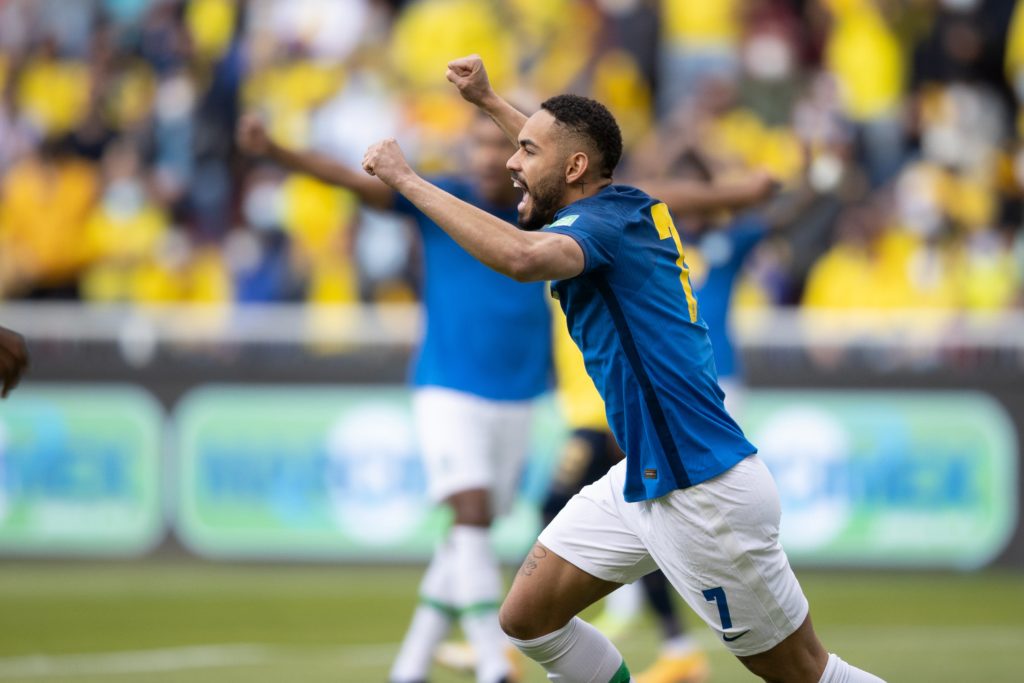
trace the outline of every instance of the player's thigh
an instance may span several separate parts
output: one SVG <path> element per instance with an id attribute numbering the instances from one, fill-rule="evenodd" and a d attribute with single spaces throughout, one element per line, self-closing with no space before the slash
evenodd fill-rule
<path id="1" fill-rule="evenodd" d="M 630 583 L 657 568 L 639 533 L 637 525 L 641 504 L 625 502 L 622 493 L 626 465 L 624 461 L 613 467 L 597 481 L 585 487 L 571 499 L 539 536 L 539 542 L 588 574 L 608 582 L 621 584 Z"/>
<path id="2" fill-rule="evenodd" d="M 488 429 L 489 446 L 487 452 L 493 477 L 491 482 L 493 515 L 498 516 L 506 514 L 511 510 L 516 498 L 529 451 L 534 413 L 534 401 L 515 401 L 513 402 L 491 402 Z"/>
<path id="3" fill-rule="evenodd" d="M 716 631 L 726 647 L 737 656 L 750 656 L 770 650 L 796 631 L 808 616 L 807 601 L 778 540 L 780 512 L 778 494 L 770 474 L 760 458 L 750 456 L 720 476 L 691 488 L 676 491 L 653 502 L 645 540 L 658 565 L 691 607 Z"/>
<path id="4" fill-rule="evenodd" d="M 427 479 L 428 493 L 433 501 L 443 501 L 460 492 L 478 489 L 490 490 L 494 479 L 493 467 L 488 454 L 489 446 L 487 402 L 473 395 L 438 387 L 423 387 L 416 391 L 413 398 L 414 421 Z"/>
<path id="5" fill-rule="evenodd" d="M 502 605 L 499 617 L 502 628 L 509 636 L 522 640 L 535 639 L 560 629 L 581 611 L 620 587 L 620 583 L 603 580 L 588 573 L 538 541 L 531 550 L 520 568 Z"/>
<path id="6" fill-rule="evenodd" d="M 637 508 L 621 499 L 625 463 L 621 463 L 596 482 L 586 487 L 572 499 L 541 533 L 538 542 L 518 573 L 503 608 L 503 624 L 511 636 L 523 638 L 538 637 L 562 627 L 580 611 L 624 583 L 631 583 L 656 567 L 636 531 L 633 518 Z"/>

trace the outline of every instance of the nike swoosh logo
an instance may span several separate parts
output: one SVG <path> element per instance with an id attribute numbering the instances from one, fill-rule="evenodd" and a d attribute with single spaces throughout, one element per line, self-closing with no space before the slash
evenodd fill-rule
<path id="1" fill-rule="evenodd" d="M 732 642 L 740 638 L 749 633 L 750 629 L 748 629 L 736 635 L 731 637 L 727 635 L 723 634 L 722 637 L 724 641 L 728 642 Z"/>

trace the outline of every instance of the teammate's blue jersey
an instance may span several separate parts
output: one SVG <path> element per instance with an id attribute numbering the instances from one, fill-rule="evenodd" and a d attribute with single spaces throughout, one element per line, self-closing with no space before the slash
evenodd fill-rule
<path id="1" fill-rule="evenodd" d="M 731 298 L 746 258 L 767 233 L 767 226 L 753 214 L 736 219 L 729 227 L 707 231 L 695 239 L 691 239 L 683 232 L 682 236 L 688 255 L 687 261 L 691 266 L 691 279 L 700 304 L 701 316 L 707 324 L 712 345 L 718 377 L 724 379 L 742 375 L 741 362 L 732 342 L 728 320 Z M 702 267 L 698 267 L 693 261 L 694 249 Z"/>
<path id="2" fill-rule="evenodd" d="M 568 235 L 578 242 L 586 258 L 583 274 L 552 284 L 553 291 L 565 312 L 570 333 L 581 349 L 588 372 L 605 402 L 609 425 L 628 459 L 624 495 L 627 502 L 649 499 L 714 478 L 756 451 L 724 408 L 722 391 L 718 386 L 711 344 L 688 279 L 680 239 L 665 205 L 633 187 L 614 185 L 560 210 L 545 231 Z"/>
<path id="3" fill-rule="evenodd" d="M 424 335 L 413 365 L 412 380 L 416 386 L 438 386 L 465 392 L 492 400 L 527 400 L 542 394 L 551 386 L 551 345 L 550 318 L 542 283 L 521 284 L 490 269 L 471 256 L 428 217 L 401 195 L 396 194 L 395 210 L 414 218 L 422 237 L 424 264 L 424 304 L 426 319 Z M 504 207 L 490 205 L 466 182 L 449 178 L 431 180 L 441 189 L 506 221 L 516 223 L 517 213 L 515 206 Z"/>

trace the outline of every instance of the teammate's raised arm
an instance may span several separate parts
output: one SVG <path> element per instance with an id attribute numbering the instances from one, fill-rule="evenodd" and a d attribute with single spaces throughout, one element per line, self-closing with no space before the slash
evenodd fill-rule
<path id="1" fill-rule="evenodd" d="M 0 398 L 5 398 L 18 384 L 23 373 L 29 364 L 29 352 L 25 341 L 21 334 L 0 326 Z"/>
<path id="2" fill-rule="evenodd" d="M 394 192 L 380 181 L 337 161 L 316 153 L 293 150 L 275 143 L 268 134 L 262 121 L 254 115 L 245 115 L 240 119 L 236 135 L 237 144 L 242 151 L 253 156 L 264 156 L 289 170 L 310 175 L 326 183 L 347 189 L 355 193 L 364 204 L 379 209 L 388 209 L 394 205 Z"/>
<path id="3" fill-rule="evenodd" d="M 482 59 L 476 54 L 452 60 L 448 65 L 446 76 L 447 80 L 454 84 L 463 98 L 488 114 L 498 125 L 514 145 L 518 146 L 518 136 L 528 117 L 495 93 L 489 81 Z"/>
<path id="4" fill-rule="evenodd" d="M 436 223 L 470 254 L 492 269 L 520 281 L 558 280 L 571 278 L 582 273 L 585 264 L 582 249 L 571 237 L 554 233 L 522 231 L 472 205 L 460 200 L 423 179 L 412 170 L 395 140 L 389 139 L 375 144 L 368 149 L 363 162 L 363 169 L 403 195 Z"/>
<path id="5" fill-rule="evenodd" d="M 683 213 L 722 210 L 734 210 L 746 208 L 769 200 L 776 194 L 780 186 L 774 178 L 764 172 L 754 172 L 736 180 L 704 182 L 692 180 L 672 179 L 635 179 L 633 184 L 649 194 L 657 197 L 666 203 L 671 211 Z"/>

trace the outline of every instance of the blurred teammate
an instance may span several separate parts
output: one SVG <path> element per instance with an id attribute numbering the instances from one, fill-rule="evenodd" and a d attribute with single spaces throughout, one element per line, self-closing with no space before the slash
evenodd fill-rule
<path id="1" fill-rule="evenodd" d="M 496 619 L 503 587 L 488 532 L 493 517 L 508 512 L 516 493 L 530 433 L 532 400 L 548 388 L 550 365 L 550 321 L 541 283 L 523 285 L 482 265 L 447 236 L 427 215 L 379 180 L 318 155 L 287 150 L 270 141 L 258 119 L 246 117 L 239 126 L 239 145 L 250 154 L 263 154 L 282 165 L 355 192 L 366 205 L 399 212 L 414 218 L 423 240 L 425 267 L 424 297 L 426 328 L 413 373 L 415 421 L 426 468 L 430 495 L 453 509 L 454 527 L 435 553 L 420 586 L 420 601 L 390 674 L 392 683 L 425 682 L 434 651 L 457 618 L 477 654 L 476 675 L 479 683 L 494 683 L 511 679 L 506 641 Z M 516 220 L 516 191 L 510 186 L 504 164 L 510 150 L 507 138 L 486 117 L 478 115 L 469 129 L 471 182 L 447 177 L 435 180 L 446 191 L 480 209 L 503 225 Z"/>
<path id="2" fill-rule="evenodd" d="M 0 398 L 6 398 L 17 386 L 30 361 L 28 349 L 24 339 L 19 333 L 4 327 L 0 326 L 0 388 Z"/>
<path id="3" fill-rule="evenodd" d="M 415 175 L 393 139 L 372 145 L 363 160 L 364 169 L 398 190 L 482 262 L 521 281 L 551 280 L 588 370 L 606 405 L 606 415 L 627 458 L 572 500 L 545 530 L 519 571 L 501 610 L 501 625 L 519 649 L 543 665 L 552 681 L 622 683 L 633 680 L 620 654 L 606 637 L 575 615 L 596 600 L 660 566 L 676 588 L 750 670 L 770 681 L 867 683 L 880 680 L 827 653 L 813 632 L 806 600 L 778 541 L 779 501 L 771 476 L 723 405 L 707 336 L 687 275 L 680 239 L 665 205 L 634 188 L 612 184 L 612 174 L 623 150 L 618 126 L 606 108 L 590 99 L 569 95 L 552 97 L 529 119 L 493 93 L 479 57 L 452 61 L 447 75 L 466 99 L 489 113 L 520 147 L 507 163 L 515 185 L 523 190 L 518 231 Z"/>

